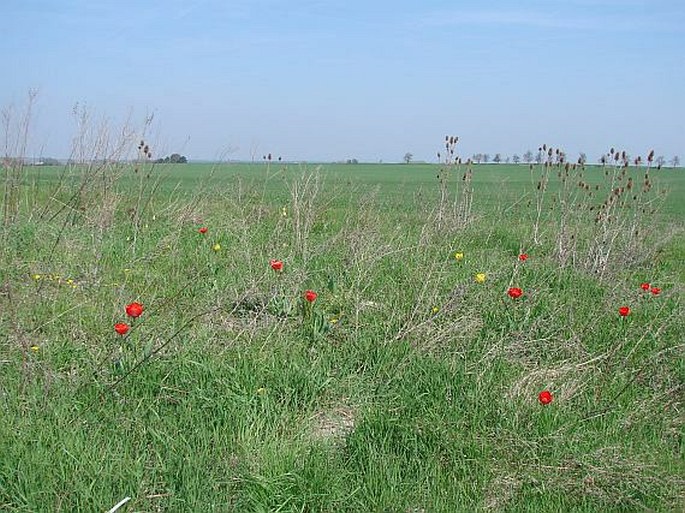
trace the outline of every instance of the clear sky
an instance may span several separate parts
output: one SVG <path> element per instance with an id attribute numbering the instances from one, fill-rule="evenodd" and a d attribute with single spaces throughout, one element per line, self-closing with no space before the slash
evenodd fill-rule
<path id="1" fill-rule="evenodd" d="M 106 116 L 114 126 L 129 118 L 140 128 L 148 115 L 154 114 L 154 153 L 180 152 L 192 159 L 249 159 L 269 152 L 289 160 L 325 160 L 400 161 L 407 151 L 420 160 L 434 160 L 446 133 L 460 136 L 459 154 L 467 156 L 477 152 L 509 155 L 535 149 L 543 143 L 563 147 L 573 160 L 583 150 L 592 161 L 612 146 L 643 156 L 652 146 L 660 156 L 685 158 L 685 0 L 393 0 L 235 0 L 0 0 L 0 65 L 0 105 L 21 107 L 30 88 L 39 89 L 29 152 L 58 157 L 68 156 L 76 128 L 73 109 L 77 103 L 96 117 Z"/>

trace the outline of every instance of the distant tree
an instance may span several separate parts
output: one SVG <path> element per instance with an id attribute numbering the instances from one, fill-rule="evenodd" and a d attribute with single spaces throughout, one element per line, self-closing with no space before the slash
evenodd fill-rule
<path id="1" fill-rule="evenodd" d="M 536 155 L 535 157 L 535 161 L 537 164 L 541 164 L 543 160 L 543 153 L 541 149 L 540 149 Z"/>
<path id="2" fill-rule="evenodd" d="M 512 158 L 514 164 L 519 164 L 521 159 L 518 154 L 514 154 Z M 532 154 L 531 157 L 532 159 Z"/>
<path id="3" fill-rule="evenodd" d="M 505 163 L 508 164 L 510 163 L 511 159 L 508 155 L 505 160 Z"/>
<path id="4" fill-rule="evenodd" d="M 187 164 L 187 158 L 177 153 L 174 153 L 169 156 L 162 158 L 156 160 L 155 162 L 161 164 Z"/>
<path id="5" fill-rule="evenodd" d="M 584 152 L 580 152 L 579 155 L 578 163 L 582 165 L 584 165 L 587 161 L 587 156 Z"/>
<path id="6" fill-rule="evenodd" d="M 413 154 L 410 152 L 406 152 L 403 158 L 403 159 L 406 164 L 409 164 L 413 158 Z"/>
<path id="7" fill-rule="evenodd" d="M 355 158 L 351 159 L 347 159 L 346 162 L 348 164 L 358 164 L 358 160 Z"/>
<path id="8" fill-rule="evenodd" d="M 676 155 L 671 159 L 671 163 L 672 167 L 679 167 L 680 163 L 680 160 L 678 155 Z"/>
<path id="9" fill-rule="evenodd" d="M 659 156 L 655 159 L 655 163 L 660 167 L 664 165 L 666 161 L 664 156 Z"/>
<path id="10" fill-rule="evenodd" d="M 502 159 L 501 155 L 500 153 L 496 153 L 493 159 L 493 163 L 494 162 L 498 164 L 501 163 Z"/>
<path id="11" fill-rule="evenodd" d="M 489 154 L 483 154 L 483 161 L 484 163 L 488 163 L 490 159 L 490 158 Z"/>
<path id="12" fill-rule="evenodd" d="M 479 153 L 472 155 L 472 160 L 477 163 L 479 164 L 482 162 L 483 158 L 483 154 Z"/>

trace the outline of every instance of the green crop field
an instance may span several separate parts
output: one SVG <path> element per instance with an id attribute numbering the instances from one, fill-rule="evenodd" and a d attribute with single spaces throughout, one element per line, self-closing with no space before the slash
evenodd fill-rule
<path id="1" fill-rule="evenodd" d="M 540 512 L 685 511 L 685 363 L 683 293 L 685 282 L 685 169 L 538 165 L 373 164 L 217 164 L 157 165 L 141 162 L 40 168 L 5 165 L 3 177 L 0 287 L 0 512 L 105 512 L 127 497 L 119 512 Z"/>

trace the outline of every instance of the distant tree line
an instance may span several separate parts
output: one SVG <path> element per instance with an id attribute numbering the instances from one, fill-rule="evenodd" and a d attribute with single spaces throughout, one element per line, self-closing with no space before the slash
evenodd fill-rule
<path id="1" fill-rule="evenodd" d="M 515 153 L 511 157 L 496 153 L 492 159 L 488 153 L 477 153 L 473 154 L 470 160 L 475 163 L 479 164 L 492 162 L 498 164 L 503 162 L 507 163 L 511 162 L 515 164 L 524 163 L 528 164 L 533 163 L 540 164 L 544 162 L 552 162 L 557 163 L 566 161 L 566 154 L 560 151 L 554 154 L 549 154 L 542 149 L 544 148 L 539 148 L 536 154 L 529 150 L 521 155 Z M 667 162 L 674 168 L 678 168 L 681 162 L 679 156 L 675 155 L 669 161 L 663 156 L 658 156 L 654 158 L 654 163 L 659 167 L 664 166 Z M 579 152 L 577 163 L 583 165 L 589 161 L 585 152 Z M 598 161 L 600 164 L 609 162 L 609 155 L 601 155 Z M 405 155 L 405 163 L 407 159 Z"/>
<path id="2" fill-rule="evenodd" d="M 155 163 L 162 164 L 186 164 L 188 159 L 184 156 L 177 153 L 174 153 L 170 155 L 156 160 L 155 159 Z"/>

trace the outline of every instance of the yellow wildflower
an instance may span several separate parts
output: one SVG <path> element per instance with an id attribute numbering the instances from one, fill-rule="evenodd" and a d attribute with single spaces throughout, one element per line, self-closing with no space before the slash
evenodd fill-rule
<path id="1" fill-rule="evenodd" d="M 437 314 L 439 311 L 440 310 L 438 306 L 434 306 L 432 309 L 432 313 L 435 314 Z"/>
<path id="2" fill-rule="evenodd" d="M 462 252 L 456 252 L 454 256 L 457 261 L 462 261 L 464 258 L 464 253 Z"/>
<path id="3" fill-rule="evenodd" d="M 32 345 L 31 348 L 30 348 L 33 353 L 38 353 L 40 349 L 39 346 L 35 345 Z"/>
<path id="4" fill-rule="evenodd" d="M 475 281 L 478 283 L 484 283 L 486 280 L 486 274 L 484 273 L 477 273 L 475 276 Z"/>
<path id="5" fill-rule="evenodd" d="M 213 250 L 213 251 L 217 252 L 221 250 L 221 245 L 219 243 L 215 243 L 212 248 Z"/>
<path id="6" fill-rule="evenodd" d="M 34 274 L 33 277 L 34 280 L 37 281 L 41 279 L 43 277 L 39 274 Z"/>
<path id="7" fill-rule="evenodd" d="M 265 387 L 261 387 L 257 389 L 256 392 L 259 395 L 264 395 L 266 393 L 266 389 Z"/>
<path id="8" fill-rule="evenodd" d="M 339 319 L 338 319 L 334 317 L 330 319 L 330 323 L 333 324 L 335 324 L 339 322 Z"/>

